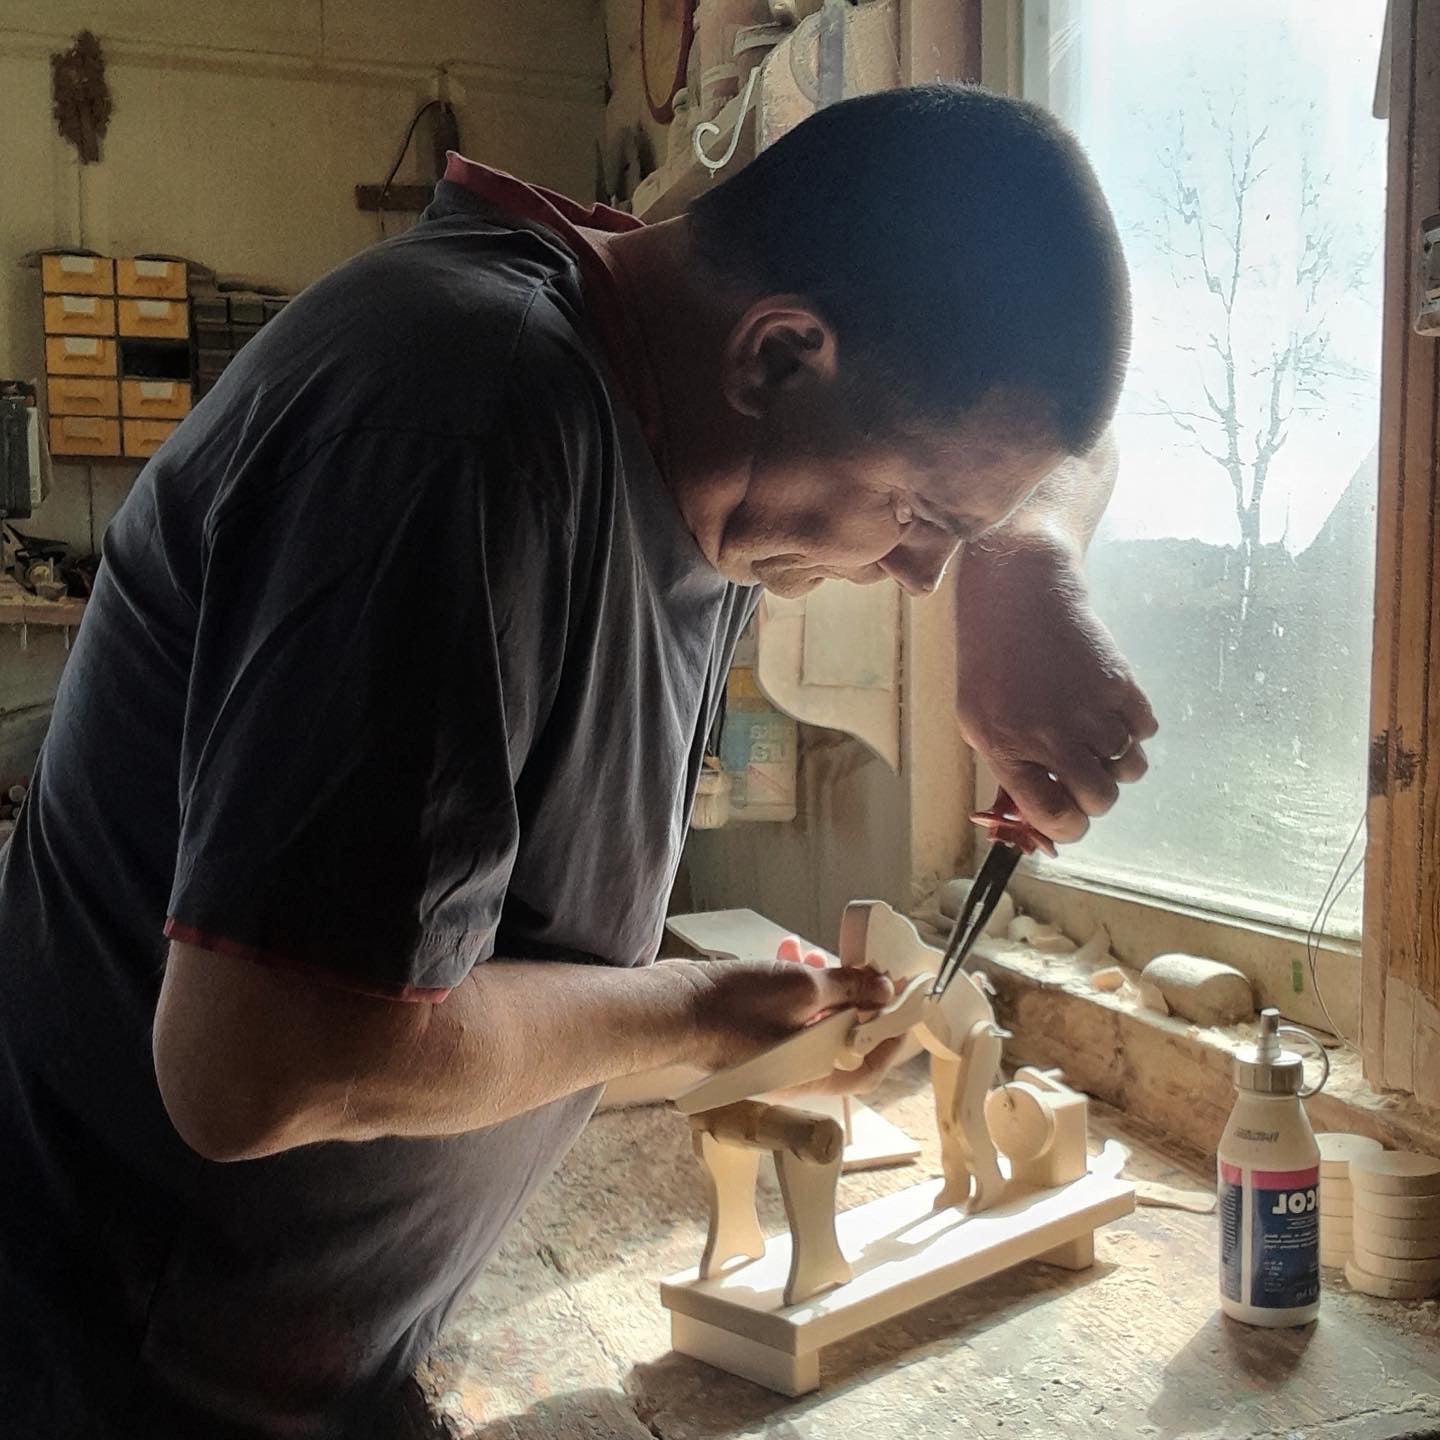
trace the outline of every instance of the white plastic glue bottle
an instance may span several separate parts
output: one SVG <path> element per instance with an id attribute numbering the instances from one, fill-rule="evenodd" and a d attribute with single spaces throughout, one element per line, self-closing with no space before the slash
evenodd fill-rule
<path id="1" fill-rule="evenodd" d="M 1318 1192 L 1320 1155 L 1302 1100 L 1322 1088 L 1329 1074 L 1328 1058 L 1318 1038 L 1297 1026 L 1281 1025 L 1278 1010 L 1261 1011 L 1258 1044 L 1239 1047 L 1235 1057 L 1234 1078 L 1238 1094 L 1217 1151 L 1220 1248 L 1220 1304 L 1226 1315 L 1247 1324 L 1270 1327 L 1300 1326 L 1317 1318 L 1320 1300 Z M 1302 1055 L 1281 1048 L 1281 1034 L 1295 1034 L 1316 1051 L 1324 1067 L 1319 1084 L 1305 1088 Z"/>

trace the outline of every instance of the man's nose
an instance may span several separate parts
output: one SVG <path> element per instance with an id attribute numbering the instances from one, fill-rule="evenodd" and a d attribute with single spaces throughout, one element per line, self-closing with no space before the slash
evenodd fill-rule
<path id="1" fill-rule="evenodd" d="M 925 545 L 912 544 L 898 546 L 878 561 L 878 566 L 909 594 L 919 596 L 930 594 L 939 587 L 946 568 L 957 547 L 953 543 L 943 542 L 939 544 Z"/>

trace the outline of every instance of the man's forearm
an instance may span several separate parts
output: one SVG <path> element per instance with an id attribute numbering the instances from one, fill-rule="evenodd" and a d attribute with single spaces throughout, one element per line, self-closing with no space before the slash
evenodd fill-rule
<path id="1" fill-rule="evenodd" d="M 492 962 L 476 968 L 443 1004 L 429 1006 L 410 1043 L 395 1049 L 386 1065 L 364 1069 L 346 1101 L 342 1123 L 354 1132 L 346 1138 L 388 1134 L 430 1135 L 463 1132 L 496 1122 L 615 1078 L 698 1057 L 700 1038 L 692 1006 L 695 990 L 678 967 L 664 965 L 631 971 L 593 964 Z"/>
<path id="2" fill-rule="evenodd" d="M 663 965 L 639 971 L 559 963 L 492 962 L 477 968 L 442 1004 L 398 1004 L 333 989 L 195 947 L 174 945 L 156 1018 L 156 1074 L 171 1118 L 189 1144 L 213 1158 L 245 1159 L 324 1140 L 366 1140 L 385 1135 L 437 1136 L 478 1129 L 618 1076 L 700 1056 L 702 1038 L 694 1014 L 695 987 L 683 967 Z M 265 1036 L 263 1054 L 255 1054 L 256 1034 Z"/>
<path id="3" fill-rule="evenodd" d="M 966 548 L 964 558 L 1001 559 L 1013 550 L 1064 549 L 1077 561 L 1083 556 L 1113 492 L 1118 470 L 1118 452 L 1112 432 L 1108 431 L 1087 455 L 1069 458 L 1047 477 L 1030 497 L 1006 522 Z"/>

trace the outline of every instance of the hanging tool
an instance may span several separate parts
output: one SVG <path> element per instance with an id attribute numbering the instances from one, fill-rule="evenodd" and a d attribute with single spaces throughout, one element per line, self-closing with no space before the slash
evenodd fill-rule
<path id="1" fill-rule="evenodd" d="M 931 994 L 941 996 L 956 975 L 966 968 L 965 961 L 997 906 L 1022 856 L 1041 850 L 1054 858 L 1056 850 L 1052 841 L 1023 818 L 1008 793 L 1003 788 L 998 791 L 990 810 L 973 813 L 970 820 L 986 829 L 991 848 L 954 923 Z"/>

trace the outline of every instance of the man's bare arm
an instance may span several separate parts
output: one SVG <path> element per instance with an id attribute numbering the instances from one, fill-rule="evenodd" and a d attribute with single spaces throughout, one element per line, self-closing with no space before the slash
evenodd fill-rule
<path id="1" fill-rule="evenodd" d="M 1038 541 L 1060 546 L 1077 558 L 1083 557 L 1113 492 L 1119 469 L 1119 453 L 1112 433 L 1108 431 L 1088 455 L 1068 458 L 1040 484 L 1028 500 L 1007 519 L 1006 523 L 985 537 L 984 547 L 994 551 Z"/>
<path id="2" fill-rule="evenodd" d="M 1005 524 L 964 548 L 955 580 L 958 634 L 957 707 L 964 736 L 985 758 L 1030 820 L 1057 840 L 1076 840 L 1086 832 L 1090 816 L 1103 814 L 1116 802 L 1119 782 L 1139 780 L 1148 767 L 1141 743 L 1157 732 L 1155 717 L 1126 660 L 1090 604 L 1083 569 L 1083 555 L 1113 490 L 1119 462 L 1113 439 L 1108 433 L 1091 453 L 1060 465 Z"/>
<path id="3" fill-rule="evenodd" d="M 441 1136 L 481 1128 L 610 1079 L 676 1062 L 717 1068 L 771 1043 L 832 1006 L 885 1004 L 890 984 L 871 970 L 819 970 L 776 962 L 670 962 L 634 971 L 581 964 L 494 961 L 477 967 L 443 1002 L 414 1004 L 373 999 L 252 962 L 177 943 L 171 946 L 154 1027 L 153 1052 L 160 1093 L 179 1134 L 198 1152 L 217 1161 L 254 1158 L 322 1140 L 363 1141 L 386 1135 Z"/>

